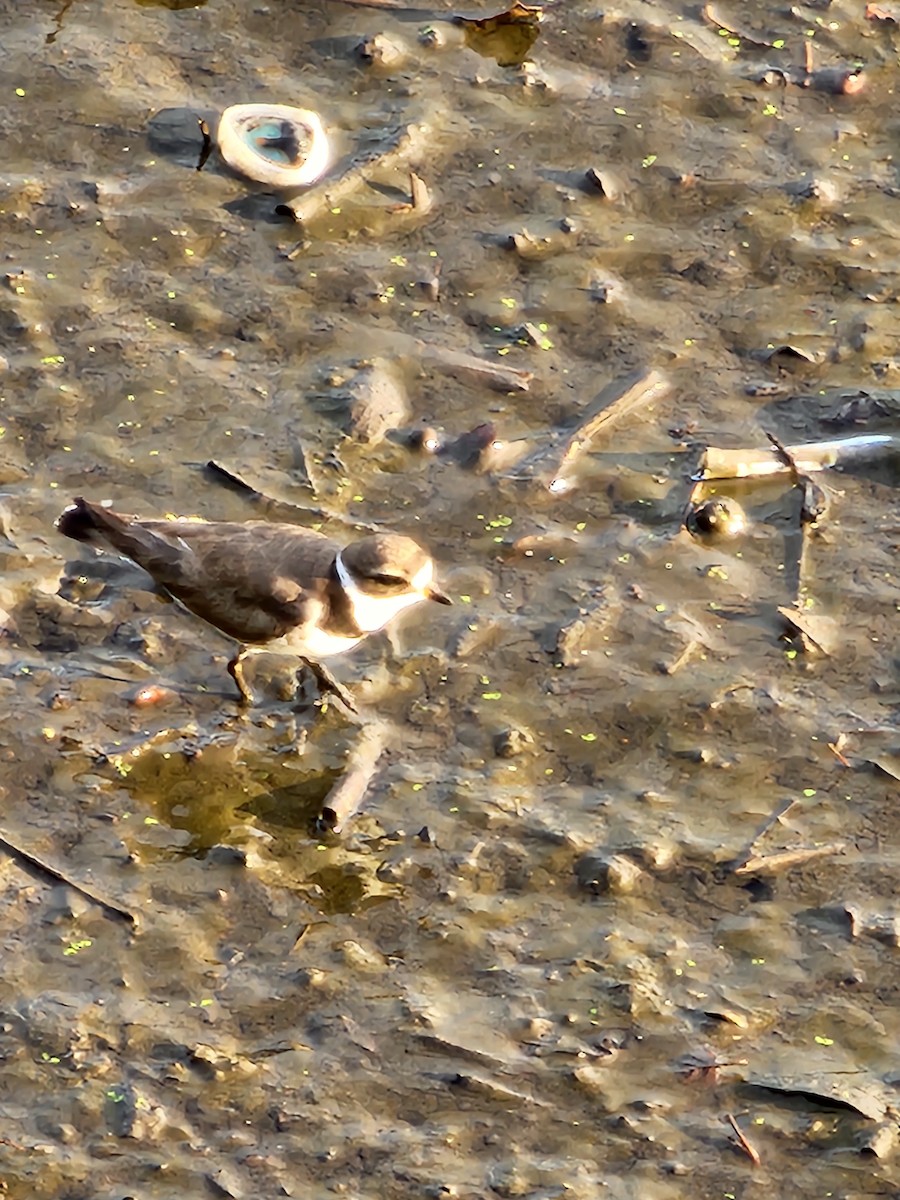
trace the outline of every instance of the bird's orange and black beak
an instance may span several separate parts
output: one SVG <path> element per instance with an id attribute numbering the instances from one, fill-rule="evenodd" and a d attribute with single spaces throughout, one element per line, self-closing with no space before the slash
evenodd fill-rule
<path id="1" fill-rule="evenodd" d="M 425 590 L 425 595 L 427 599 L 446 605 L 452 605 L 452 600 L 434 584 L 430 584 Z"/>

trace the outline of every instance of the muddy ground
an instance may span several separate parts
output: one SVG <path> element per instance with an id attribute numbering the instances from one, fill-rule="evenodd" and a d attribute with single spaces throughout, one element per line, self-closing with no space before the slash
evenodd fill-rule
<path id="1" fill-rule="evenodd" d="M 389 10 L 321 0 L 304 5 L 1 2 L 0 344 L 2 888 L 0 1177 L 10 1200 L 87 1196 L 642 1197 L 788 1195 L 881 1196 L 897 1192 L 898 985 L 897 460 L 888 453 L 820 476 L 819 521 L 802 527 L 797 479 L 718 485 L 749 514 L 739 537 L 699 542 L 681 524 L 702 450 L 900 431 L 900 193 L 896 91 L 900 11 L 856 4 L 681 6 L 576 2 L 549 7 L 529 49 L 516 30 L 466 30 L 451 17 L 497 15 L 502 5 Z M 231 644 L 160 598 L 141 572 L 64 541 L 52 522 L 73 494 L 140 514 L 300 520 L 345 540 L 369 524 L 414 534 L 432 549 L 455 608 L 415 612 L 332 668 L 357 697 L 363 718 L 283 699 L 290 662 L 269 655 L 253 664 L 259 704 L 241 720 L 225 668 Z M 199 118 L 257 99 L 317 108 L 338 147 L 333 174 L 300 200 L 301 224 L 277 210 L 288 201 L 229 173 L 215 154 L 198 174 Z M 375 743 L 382 752 L 339 835 L 314 824 L 348 763 Z M 371 402 L 371 370 L 390 379 L 387 419 L 353 423 L 353 396 Z M 637 380 L 637 404 L 581 439 L 586 419 Z M 233 492 L 202 468 L 212 458 L 269 499 Z M 409 444 L 429 426 L 442 453 Z M 410 170 L 427 189 L 412 205 Z"/>

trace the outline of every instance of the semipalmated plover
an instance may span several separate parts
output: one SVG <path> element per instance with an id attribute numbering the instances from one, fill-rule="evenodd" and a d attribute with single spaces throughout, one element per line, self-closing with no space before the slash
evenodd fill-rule
<path id="1" fill-rule="evenodd" d="M 353 710 L 352 699 L 319 660 L 351 649 L 366 635 L 381 629 L 403 610 L 423 600 L 452 603 L 435 583 L 432 557 L 411 537 L 381 532 L 344 545 L 305 528 L 267 522 L 223 523 L 186 520 L 142 520 L 115 513 L 107 507 L 78 498 L 60 515 L 56 526 L 66 536 L 104 550 L 118 551 L 149 573 L 155 582 L 186 608 L 240 644 L 228 667 L 245 705 L 254 698 L 243 677 L 242 660 L 250 652 L 265 650 L 294 654 L 311 669 L 321 687 L 334 692 Z"/>

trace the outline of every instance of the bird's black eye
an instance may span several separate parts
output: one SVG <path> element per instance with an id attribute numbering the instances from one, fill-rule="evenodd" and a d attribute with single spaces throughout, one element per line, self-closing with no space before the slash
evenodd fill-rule
<path id="1" fill-rule="evenodd" d="M 369 576 L 371 581 L 381 586 L 395 588 L 402 588 L 408 586 L 407 582 L 404 578 L 388 574 L 379 573 Z"/>

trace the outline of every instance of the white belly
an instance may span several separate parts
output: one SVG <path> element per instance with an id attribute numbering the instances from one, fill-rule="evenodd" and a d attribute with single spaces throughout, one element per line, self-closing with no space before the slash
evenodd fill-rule
<path id="1" fill-rule="evenodd" d="M 340 637 L 313 627 L 302 630 L 294 630 L 265 646 L 266 651 L 285 652 L 317 660 L 346 652 L 358 644 L 361 639 L 354 637 Z"/>

